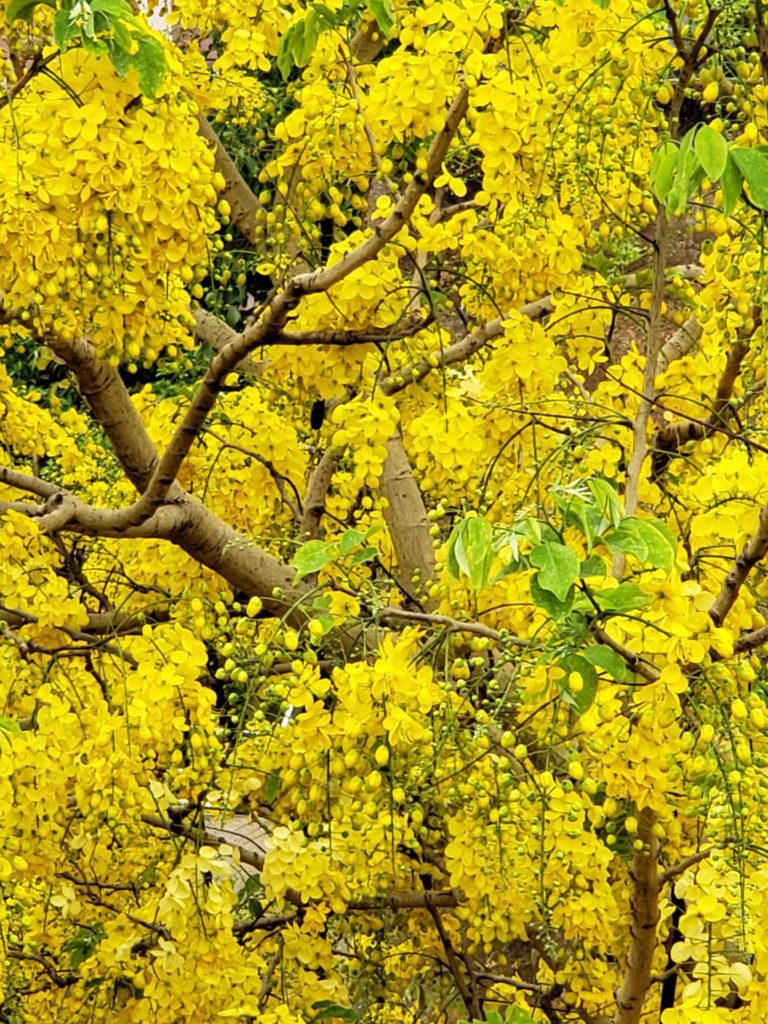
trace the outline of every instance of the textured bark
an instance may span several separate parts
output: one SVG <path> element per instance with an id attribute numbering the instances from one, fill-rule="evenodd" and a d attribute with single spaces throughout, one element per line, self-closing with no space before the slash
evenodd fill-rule
<path id="1" fill-rule="evenodd" d="M 721 626 L 737 598 L 740 590 L 754 566 L 764 558 L 768 552 L 768 505 L 761 509 L 758 528 L 750 540 L 736 559 L 732 568 L 728 574 L 718 595 L 709 612 L 710 617 L 716 626 Z"/>
<path id="2" fill-rule="evenodd" d="M 749 341 L 741 340 L 732 346 L 728 354 L 724 371 L 719 382 L 712 413 L 705 419 L 690 419 L 666 424 L 657 431 L 653 445 L 652 463 L 653 477 L 658 477 L 666 468 L 674 454 L 688 442 L 702 440 L 710 436 L 726 425 L 731 409 L 730 402 L 735 384 L 740 372 L 742 363 L 749 349 Z"/>
<path id="3" fill-rule="evenodd" d="M 656 948 L 657 928 L 659 917 L 659 901 L 660 883 L 658 871 L 659 843 L 654 834 L 655 814 L 646 807 L 639 813 L 637 837 L 643 842 L 643 849 L 633 856 L 630 872 L 632 880 L 631 917 L 631 938 L 624 978 L 616 997 L 616 1011 L 613 1024 L 639 1024 L 646 995 L 650 985 L 654 953 Z"/>
<path id="4" fill-rule="evenodd" d="M 667 256 L 668 219 L 665 207 L 660 206 L 656 223 L 656 244 L 653 266 L 652 299 L 650 311 L 643 381 L 643 393 L 634 424 L 632 453 L 626 474 L 625 501 L 626 514 L 631 516 L 637 511 L 642 470 L 648 451 L 647 429 L 651 410 L 655 397 L 655 383 L 661 340 L 661 312 L 665 289 L 665 279 Z M 623 565 L 623 558 L 617 560 Z"/>
<path id="5" fill-rule="evenodd" d="M 399 434 L 395 434 L 387 444 L 388 456 L 384 468 L 378 493 L 387 500 L 384 516 L 395 551 L 398 569 L 397 576 L 402 587 L 410 593 L 413 587 L 412 578 L 417 572 L 421 581 L 425 582 L 433 575 L 435 566 L 435 555 L 424 502 Z"/>
<path id="6" fill-rule="evenodd" d="M 262 598 L 267 608 L 281 614 L 301 597 L 304 588 L 293 586 L 294 571 L 217 517 L 178 484 L 173 483 L 166 497 L 166 504 L 144 523 L 135 527 L 109 529 L 110 517 L 119 518 L 110 510 L 84 508 L 88 513 L 81 513 L 85 530 L 117 536 L 140 536 L 161 537 L 176 544 L 197 561 L 219 573 L 234 588 Z M 140 494 L 146 488 L 158 464 L 157 452 L 118 372 L 99 359 L 91 345 L 83 340 L 64 345 L 53 339 L 49 343 L 77 377 L 80 389 L 95 419 L 103 428 L 124 471 Z M 275 587 L 283 589 L 284 595 L 273 599 L 272 592 Z M 301 619 L 302 613 L 298 609 L 292 616 Z M 75 507 L 74 515 L 76 524 L 80 515 Z M 149 526 L 142 534 L 142 525 Z"/>
<path id="7" fill-rule="evenodd" d="M 216 161 L 216 168 L 225 178 L 226 186 L 220 197 L 228 202 L 231 208 L 231 216 L 238 229 L 251 246 L 258 249 L 261 244 L 256 232 L 258 214 L 261 209 L 260 202 L 240 173 L 235 163 L 222 145 L 214 129 L 204 117 L 199 116 L 198 121 L 201 136 L 212 145 Z"/>
<path id="8" fill-rule="evenodd" d="M 701 338 L 703 331 L 695 315 L 692 315 L 661 348 L 658 357 L 656 369 L 658 374 L 663 373 L 671 363 L 683 357 L 694 350 Z"/>
<path id="9" fill-rule="evenodd" d="M 328 449 L 324 453 L 311 474 L 303 504 L 303 513 L 299 528 L 299 539 L 303 541 L 313 539 L 322 539 L 323 533 L 321 521 L 325 511 L 327 494 L 333 475 L 336 463 L 336 457 L 332 450 Z"/>

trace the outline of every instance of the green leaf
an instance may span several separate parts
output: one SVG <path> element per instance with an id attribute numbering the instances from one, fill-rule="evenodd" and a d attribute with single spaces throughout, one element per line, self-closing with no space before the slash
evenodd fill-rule
<path id="1" fill-rule="evenodd" d="M 572 586 L 563 600 L 559 600 L 551 591 L 543 589 L 539 582 L 539 572 L 531 577 L 529 584 L 531 597 L 535 605 L 543 609 L 553 620 L 558 621 L 567 617 L 573 606 L 574 594 L 575 590 Z"/>
<path id="2" fill-rule="evenodd" d="M 619 612 L 628 611 L 645 607 L 651 602 L 651 598 L 634 583 L 628 582 L 617 585 L 617 587 L 591 593 L 593 598 L 599 607 L 604 611 Z"/>
<path id="3" fill-rule="evenodd" d="M 584 714 L 592 704 L 597 693 L 598 679 L 594 666 L 581 655 L 570 655 L 561 659 L 558 665 L 567 674 L 557 681 L 562 698 L 580 715 Z M 577 692 L 570 689 L 568 680 L 569 674 L 576 671 L 583 679 L 583 688 Z"/>
<path id="4" fill-rule="evenodd" d="M 129 4 L 124 0 L 91 0 L 90 6 L 94 12 L 103 13 L 135 23 L 136 19 L 134 17 Z"/>
<path id="5" fill-rule="evenodd" d="M 154 98 L 162 84 L 166 73 L 166 62 L 163 47 L 157 40 L 147 35 L 135 36 L 138 47 L 137 51 L 133 56 L 133 65 L 138 74 L 141 92 L 150 98 Z"/>
<path id="6" fill-rule="evenodd" d="M 264 791 L 264 798 L 266 803 L 271 805 L 276 797 L 281 785 L 281 779 L 279 771 L 272 771 L 266 780 Z"/>
<path id="7" fill-rule="evenodd" d="M 294 62 L 297 66 L 302 67 L 306 65 L 311 57 L 316 47 L 322 28 L 317 12 L 313 9 L 308 14 L 300 25 L 301 29 L 295 38 L 292 51 Z"/>
<path id="8" fill-rule="evenodd" d="M 1 731 L 15 735 L 22 735 L 22 730 L 18 723 L 11 719 L 4 716 L 0 715 L 0 731 Z"/>
<path id="9" fill-rule="evenodd" d="M 318 1021 L 332 1019 L 340 1019 L 345 1021 L 352 1022 L 359 1020 L 360 1014 L 350 1007 L 344 1007 L 327 1000 L 322 1000 L 312 1004 L 312 1009 L 318 1011 L 312 1019 Z"/>
<path id="10" fill-rule="evenodd" d="M 103 39 L 97 39 L 81 34 L 80 38 L 83 48 L 86 52 L 96 56 L 101 56 L 109 52 L 108 42 Z"/>
<path id="11" fill-rule="evenodd" d="M 637 534 L 647 547 L 647 559 L 654 567 L 662 569 L 666 572 L 671 572 L 675 564 L 676 550 L 676 541 L 668 529 L 666 525 L 655 519 L 641 520 L 635 518 L 633 528 Z"/>
<path id="12" fill-rule="evenodd" d="M 598 576 L 602 576 L 606 575 L 606 565 L 604 560 L 600 556 L 592 555 L 582 562 L 580 566 L 579 573 L 580 577 Z"/>
<path id="13" fill-rule="evenodd" d="M 367 9 L 374 17 L 379 27 L 385 36 L 389 36 L 396 24 L 396 20 L 393 8 L 388 0 L 365 0 L 365 5 Z"/>
<path id="14" fill-rule="evenodd" d="M 730 216 L 741 196 L 743 176 L 731 152 L 729 154 L 727 163 L 720 182 L 723 194 L 723 211 L 726 216 Z"/>
<path id="15" fill-rule="evenodd" d="M 361 530 L 351 529 L 346 531 L 339 539 L 339 551 L 342 556 L 348 555 L 353 549 L 361 544 L 367 538 Z"/>
<path id="16" fill-rule="evenodd" d="M 682 212 L 687 204 L 690 192 L 690 184 L 692 176 L 698 164 L 698 159 L 695 154 L 690 151 L 695 137 L 696 127 L 693 127 L 682 140 L 678 154 L 674 181 L 667 200 L 667 205 L 672 213 Z"/>
<path id="17" fill-rule="evenodd" d="M 601 478 L 590 478 L 587 483 L 602 517 L 606 524 L 617 526 L 624 514 L 623 505 L 614 487 L 607 481 Z M 606 527 L 602 525 L 601 530 Z"/>
<path id="18" fill-rule="evenodd" d="M 655 567 L 670 573 L 675 563 L 676 541 L 665 525 L 657 520 L 641 520 L 635 517 L 624 518 L 617 528 L 605 536 L 604 540 L 611 551 L 632 554 L 643 562 L 649 562 Z"/>
<path id="19" fill-rule="evenodd" d="M 351 565 L 354 566 L 368 562 L 373 560 L 379 553 L 378 549 L 372 546 L 368 546 L 355 553 L 351 560 Z"/>
<path id="20" fill-rule="evenodd" d="M 532 564 L 540 570 L 537 576 L 538 582 L 542 589 L 552 592 L 561 603 L 566 599 L 568 592 L 579 575 L 580 560 L 573 550 L 559 543 L 553 542 L 546 542 L 533 548 L 529 556 Z"/>
<path id="21" fill-rule="evenodd" d="M 667 141 L 657 148 L 653 155 L 650 174 L 651 186 L 655 196 L 662 203 L 666 202 L 673 183 L 677 165 L 678 145 L 672 141 Z"/>
<path id="22" fill-rule="evenodd" d="M 317 13 L 325 28 L 333 28 L 338 24 L 340 19 L 336 16 L 338 15 L 324 3 L 313 3 L 313 8 Z"/>
<path id="23" fill-rule="evenodd" d="M 282 78 L 286 82 L 293 66 L 292 48 L 295 25 L 293 26 L 281 37 L 278 46 L 276 62 Z"/>
<path id="24" fill-rule="evenodd" d="M 60 10 L 55 13 L 53 23 L 53 30 L 54 40 L 57 46 L 62 52 L 66 50 L 68 44 L 71 39 L 78 34 L 77 25 L 72 22 L 68 11 L 64 10 Z"/>
<path id="25" fill-rule="evenodd" d="M 751 149 L 735 148 L 731 150 L 731 154 L 749 187 L 752 201 L 755 205 L 764 210 L 768 210 L 768 155 L 760 147 Z"/>
<path id="26" fill-rule="evenodd" d="M 52 8 L 56 7 L 54 0 L 10 0 L 5 9 L 5 19 L 8 25 L 19 19 L 30 19 L 33 13 L 35 7 L 42 3 Z"/>
<path id="27" fill-rule="evenodd" d="M 588 502 L 582 497 L 578 495 L 571 495 L 563 506 L 566 523 L 574 525 L 581 529 L 587 541 L 588 551 L 592 548 L 596 537 L 599 533 L 601 514 L 594 504 Z"/>
<path id="28" fill-rule="evenodd" d="M 133 35 L 128 25 L 123 20 L 113 20 L 110 23 L 110 37 L 107 42 L 112 44 L 116 47 L 126 51 L 126 56 L 132 60 L 130 52 L 133 45 Z"/>
<path id="29" fill-rule="evenodd" d="M 695 152 L 708 178 L 713 182 L 717 181 L 724 172 L 728 159 L 728 144 L 724 137 L 707 125 L 702 125 L 695 138 Z"/>
<path id="30" fill-rule="evenodd" d="M 491 565 L 494 557 L 493 540 L 493 529 L 490 523 L 482 517 L 471 517 L 460 522 L 454 530 L 455 536 L 453 552 L 458 567 L 468 578 L 473 589 L 480 590 L 487 583 Z"/>
<path id="31" fill-rule="evenodd" d="M 301 545 L 294 555 L 291 564 L 296 570 L 296 578 L 300 579 L 316 572 L 333 562 L 336 554 L 334 545 L 318 540 L 314 540 Z"/>
<path id="32" fill-rule="evenodd" d="M 624 659 L 611 648 L 606 645 L 596 645 L 584 649 L 583 655 L 590 663 L 606 672 L 616 681 L 621 683 L 631 679 L 632 675 L 628 669 Z"/>
<path id="33" fill-rule="evenodd" d="M 637 521 L 630 518 L 622 520 L 618 527 L 606 533 L 603 539 L 610 551 L 634 555 L 640 562 L 645 562 L 648 558 L 648 547 L 634 528 L 633 523 Z"/>
<path id="34" fill-rule="evenodd" d="M 535 1024 L 533 1017 L 525 1010 L 519 1006 L 515 1006 L 508 1009 L 506 1016 L 506 1024 Z M 604 9 L 608 7 L 608 0 L 595 0 L 599 6 L 603 7 Z"/>

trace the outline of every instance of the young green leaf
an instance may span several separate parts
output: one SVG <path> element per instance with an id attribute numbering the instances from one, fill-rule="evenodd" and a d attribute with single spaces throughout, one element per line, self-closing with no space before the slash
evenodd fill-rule
<path id="1" fill-rule="evenodd" d="M 731 150 L 731 154 L 749 188 L 751 200 L 755 205 L 764 210 L 768 210 L 768 155 L 762 147 L 749 148 L 735 148 Z"/>
<path id="2" fill-rule="evenodd" d="M 726 165 L 720 183 L 723 194 L 723 211 L 726 216 L 730 216 L 742 194 L 743 175 L 731 153 L 729 153 Z"/>
<path id="3" fill-rule="evenodd" d="M 276 797 L 281 785 L 281 778 L 278 771 L 272 771 L 266 780 L 264 790 L 264 798 L 266 803 L 271 805 Z"/>
<path id="4" fill-rule="evenodd" d="M 54 16 L 53 23 L 53 30 L 54 42 L 62 52 L 66 51 L 69 41 L 78 34 L 78 29 L 76 24 L 72 22 L 70 12 L 65 10 L 57 10 Z"/>
<path id="5" fill-rule="evenodd" d="M 52 8 L 56 7 L 54 0 L 9 0 L 5 10 L 5 19 L 8 25 L 19 19 L 31 19 L 35 7 L 39 6 L 41 3 Z"/>
<path id="6" fill-rule="evenodd" d="M 713 182 L 717 181 L 724 172 L 728 158 L 728 144 L 722 135 L 706 125 L 702 125 L 697 133 L 694 146 L 696 154 L 708 178 Z"/>
<path id="7" fill-rule="evenodd" d="M 508 1009 L 505 1020 L 505 1024 L 535 1024 L 533 1017 L 525 1010 L 519 1006 L 513 1006 Z M 601 8 L 607 8 L 609 0 L 595 0 Z"/>
<path id="8" fill-rule="evenodd" d="M 616 681 L 621 683 L 629 680 L 633 677 L 623 658 L 607 645 L 594 645 L 584 649 L 582 654 L 590 663 L 606 672 Z"/>
<path id="9" fill-rule="evenodd" d="M 136 19 L 134 17 L 129 4 L 124 0 L 91 0 L 90 6 L 94 12 L 107 14 L 125 20 L 136 23 Z"/>
<path id="10" fill-rule="evenodd" d="M 385 36 L 389 36 L 396 25 L 395 13 L 389 0 L 365 0 L 365 5 L 367 9 L 375 18 L 379 28 Z"/>
<path id="11" fill-rule="evenodd" d="M 652 160 L 650 175 L 651 186 L 655 196 L 662 203 L 666 202 L 674 180 L 677 164 L 678 144 L 670 140 L 658 147 L 654 153 Z"/>
<path id="12" fill-rule="evenodd" d="M 559 667 L 565 672 L 565 676 L 558 680 L 558 688 L 564 700 L 580 715 L 584 714 L 589 708 L 593 702 L 597 692 L 598 680 L 594 666 L 581 655 L 570 655 L 560 659 Z M 581 689 L 575 689 L 574 684 L 569 678 L 572 673 L 577 673 L 581 678 Z"/>
<path id="13" fill-rule="evenodd" d="M 625 513 L 622 502 L 613 486 L 607 481 L 601 478 L 590 478 L 587 483 L 595 501 L 597 507 L 605 523 L 601 527 L 601 531 L 608 523 L 616 527 Z"/>
<path id="14" fill-rule="evenodd" d="M 323 1000 L 312 1004 L 312 1008 L 317 1011 L 314 1017 L 310 1018 L 314 1021 L 320 1021 L 338 1019 L 348 1022 L 354 1022 L 359 1020 L 360 1014 L 352 1008 L 342 1006 L 327 1000 Z"/>
<path id="15" fill-rule="evenodd" d="M 529 556 L 531 563 L 540 570 L 537 577 L 538 582 L 542 589 L 551 591 L 560 602 L 564 601 L 572 585 L 579 576 L 580 560 L 573 550 L 559 543 L 549 541 L 534 547 Z"/>
<path id="16" fill-rule="evenodd" d="M 550 590 L 543 589 L 539 581 L 540 574 L 537 573 L 530 578 L 529 585 L 531 598 L 535 605 L 541 608 L 555 621 L 559 621 L 567 617 L 573 608 L 575 588 L 571 587 L 561 602 Z"/>
<path id="17" fill-rule="evenodd" d="M 22 730 L 18 724 L 14 720 L 1 715 L 0 716 L 0 731 L 1 731 L 15 735 L 22 735 Z"/>
<path id="18" fill-rule="evenodd" d="M 319 571 L 334 561 L 336 552 L 334 545 L 318 540 L 314 540 L 301 545 L 293 556 L 291 564 L 296 569 L 296 578 L 300 579 Z"/>
<path id="19" fill-rule="evenodd" d="M 366 539 L 366 535 L 362 531 L 354 529 L 349 529 L 342 534 L 339 540 L 339 551 L 342 556 L 348 555 L 354 548 L 358 546 Z"/>
<path id="20" fill-rule="evenodd" d="M 635 584 L 631 582 L 625 582 L 614 588 L 593 592 L 592 596 L 596 603 L 602 610 L 612 612 L 624 612 L 645 607 L 651 602 L 651 598 Z"/>
<path id="21" fill-rule="evenodd" d="M 494 555 L 492 526 L 483 517 L 472 517 L 464 520 L 457 526 L 454 553 L 459 569 L 469 578 L 472 588 L 479 591 L 487 582 Z"/>
<path id="22" fill-rule="evenodd" d="M 691 182 L 694 174 L 699 165 L 698 159 L 695 153 L 691 151 L 696 132 L 695 126 L 682 140 L 678 153 L 674 181 L 667 200 L 667 205 L 672 213 L 680 213 L 685 209 L 691 190 Z"/>

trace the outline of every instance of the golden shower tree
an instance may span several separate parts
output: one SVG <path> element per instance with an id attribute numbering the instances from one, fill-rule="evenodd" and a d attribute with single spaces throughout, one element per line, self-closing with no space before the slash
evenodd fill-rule
<path id="1" fill-rule="evenodd" d="M 761 3 L 639 0 L 327 0 L 175 0 L 172 10 L 140 11 L 122 0 L 12 0 L 4 5 L 0 126 L 0 913 L 2 1021 L 206 1024 L 218 1020 L 399 1024 L 464 1019 L 562 1024 L 761 1022 L 768 1016 L 768 680 L 762 645 L 768 641 L 768 409 L 763 318 L 768 161 L 768 35 Z"/>

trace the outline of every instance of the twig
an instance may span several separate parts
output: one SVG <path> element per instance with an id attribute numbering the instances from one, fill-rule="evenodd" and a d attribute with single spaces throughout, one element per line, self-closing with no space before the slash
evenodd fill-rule
<path id="1" fill-rule="evenodd" d="M 656 682 L 660 677 L 660 673 L 642 656 L 633 651 L 611 636 L 602 627 L 593 627 L 592 631 L 595 638 L 601 643 L 609 647 L 619 654 L 632 670 L 650 682 Z"/>
<path id="2" fill-rule="evenodd" d="M 660 886 L 663 886 L 689 869 L 709 857 L 715 848 L 709 847 L 685 858 L 676 864 L 671 866 L 660 873 L 658 878 Z"/>

